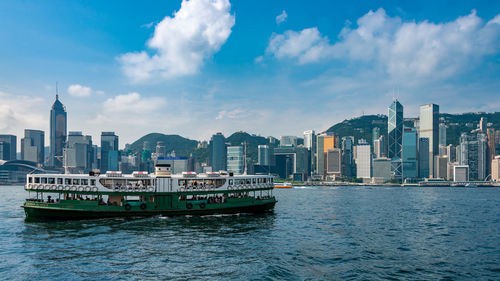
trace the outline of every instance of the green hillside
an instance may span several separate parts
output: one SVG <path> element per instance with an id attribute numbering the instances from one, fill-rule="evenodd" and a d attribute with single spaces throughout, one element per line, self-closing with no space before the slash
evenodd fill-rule
<path id="1" fill-rule="evenodd" d="M 146 148 L 152 152 L 156 151 L 156 145 L 158 141 L 162 141 L 165 143 L 167 154 L 175 150 L 176 156 L 187 156 L 196 149 L 198 141 L 188 139 L 177 135 L 167 135 L 159 133 L 151 133 L 142 137 L 130 145 L 130 150 L 134 152 L 141 152 L 143 149 L 144 142 L 149 142 Z"/>
<path id="2" fill-rule="evenodd" d="M 247 148 L 247 157 L 254 162 L 256 162 L 258 158 L 258 154 L 257 149 L 258 145 L 268 145 L 269 143 L 267 138 L 261 136 L 251 135 L 245 132 L 237 132 L 226 138 L 226 143 L 230 143 L 231 145 L 238 146 L 243 145 L 244 142 L 246 142 Z"/>

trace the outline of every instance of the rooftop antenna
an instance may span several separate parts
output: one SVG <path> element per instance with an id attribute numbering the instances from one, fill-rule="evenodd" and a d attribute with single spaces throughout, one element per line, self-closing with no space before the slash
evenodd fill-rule
<path id="1" fill-rule="evenodd" d="M 58 83 L 56 80 L 56 101 L 58 98 Z"/>

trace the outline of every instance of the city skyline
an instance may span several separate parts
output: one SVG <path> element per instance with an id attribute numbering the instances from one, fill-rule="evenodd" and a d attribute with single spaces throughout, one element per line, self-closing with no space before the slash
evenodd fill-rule
<path id="1" fill-rule="evenodd" d="M 246 3 L 221 1 L 215 9 L 208 1 L 168 2 L 152 9 L 145 5 L 138 7 L 126 4 L 116 12 L 113 3 L 69 3 L 55 1 L 42 4 L 7 2 L 0 3 L 0 23 L 13 28 L 0 31 L 1 40 L 11 43 L 0 46 L 0 56 L 4 66 L 0 71 L 0 97 L 2 101 L 0 119 L 0 132 L 20 136 L 25 128 L 49 131 L 47 109 L 52 104 L 56 90 L 54 82 L 59 81 L 60 98 L 68 109 L 68 131 L 80 131 L 97 139 L 101 131 L 115 131 L 120 137 L 122 146 L 149 132 L 176 134 L 199 140 L 208 140 L 214 132 L 232 133 L 239 130 L 262 135 L 301 135 L 304 130 L 321 131 L 340 121 L 361 115 L 385 112 L 388 102 L 395 96 L 404 104 L 406 116 L 418 116 L 418 105 L 430 103 L 440 104 L 442 112 L 494 111 L 498 109 L 499 67 L 500 9 L 487 2 L 466 2 L 459 5 L 414 5 L 386 2 L 375 5 L 366 2 L 354 7 L 319 1 L 310 6 L 289 2 L 274 2 L 263 12 Z M 172 32 L 192 27 L 201 32 L 202 24 L 221 23 L 214 36 L 200 41 L 196 47 L 182 48 L 186 43 L 181 40 L 166 40 Z M 398 44 L 407 32 L 419 34 L 405 45 Z M 181 69 L 171 67 L 169 54 L 177 54 L 175 64 L 186 66 Z M 194 61 L 186 59 L 184 51 L 198 55 L 202 58 Z M 175 17 L 181 13 L 194 21 L 190 25 Z M 21 30 L 28 30 L 21 42 L 17 35 Z M 192 38 L 187 35 L 186 39 L 203 38 L 202 33 L 195 33 Z M 165 60 L 154 61 L 154 54 Z"/>

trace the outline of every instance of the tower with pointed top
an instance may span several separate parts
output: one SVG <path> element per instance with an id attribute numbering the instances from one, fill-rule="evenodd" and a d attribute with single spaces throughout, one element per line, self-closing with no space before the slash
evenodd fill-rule
<path id="1" fill-rule="evenodd" d="M 392 177 L 396 179 L 401 179 L 402 175 L 402 151 L 403 129 L 403 107 L 396 98 L 389 107 L 388 122 L 388 156 L 391 160 L 391 167 Z"/>
<path id="2" fill-rule="evenodd" d="M 56 99 L 54 103 L 50 112 L 50 150 L 49 165 L 50 167 L 61 168 L 63 167 L 63 148 L 66 141 L 67 133 L 67 114 L 66 109 L 59 99 L 58 94 L 56 94 Z"/>

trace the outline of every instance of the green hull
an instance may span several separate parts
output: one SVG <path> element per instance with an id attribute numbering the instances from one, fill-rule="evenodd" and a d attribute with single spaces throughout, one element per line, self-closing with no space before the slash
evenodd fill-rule
<path id="1" fill-rule="evenodd" d="M 187 203 L 183 204 L 179 204 L 174 208 L 168 209 L 160 208 L 152 203 L 148 203 L 143 211 L 139 206 L 134 206 L 128 210 L 121 206 L 91 206 L 88 201 L 81 201 L 82 205 L 77 204 L 71 205 L 58 203 L 54 204 L 28 202 L 23 206 L 27 219 L 58 219 L 62 220 L 81 219 L 113 218 L 118 217 L 143 217 L 160 215 L 165 216 L 198 215 L 228 214 L 237 213 L 256 213 L 265 212 L 273 209 L 276 203 L 274 198 L 263 200 L 232 200 L 232 202 L 217 204 L 192 204 L 190 209 L 186 207 Z"/>

